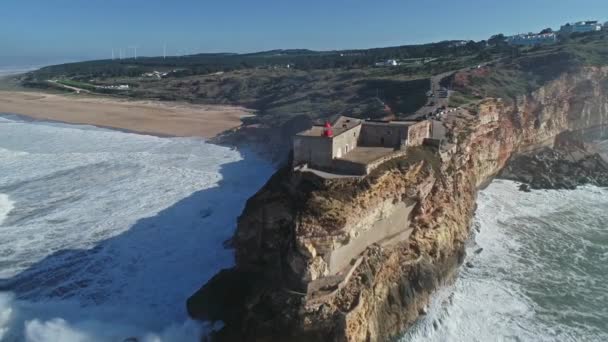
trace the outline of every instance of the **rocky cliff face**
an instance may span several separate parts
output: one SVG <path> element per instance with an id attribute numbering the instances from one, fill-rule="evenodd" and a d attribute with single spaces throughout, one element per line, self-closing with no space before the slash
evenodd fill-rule
<path id="1" fill-rule="evenodd" d="M 399 334 L 415 321 L 435 288 L 448 279 L 463 259 L 464 243 L 468 239 L 478 189 L 489 182 L 514 154 L 552 144 L 563 131 L 579 135 L 602 134 L 608 122 L 608 68 L 586 68 L 574 73 L 565 74 L 535 92 L 509 102 L 486 98 L 470 112 L 447 118 L 448 140 L 439 150 L 413 149 L 405 159 L 388 163 L 364 179 L 325 180 L 287 170 L 280 171 L 247 204 L 232 242 L 236 255 L 237 267 L 221 272 L 188 301 L 189 311 L 194 318 L 224 321 L 226 325 L 215 337 L 222 340 L 278 340 L 380 341 Z M 382 223 L 395 218 L 399 231 L 389 231 L 380 240 L 374 237 L 375 227 L 385 227 Z M 342 251 L 354 251 L 362 241 L 374 241 L 353 258 L 341 263 Z"/>

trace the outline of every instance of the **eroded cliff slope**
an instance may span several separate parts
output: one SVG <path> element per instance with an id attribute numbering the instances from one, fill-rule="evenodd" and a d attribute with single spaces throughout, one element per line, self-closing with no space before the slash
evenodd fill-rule
<path id="1" fill-rule="evenodd" d="M 214 336 L 221 340 L 278 340 L 381 341 L 399 334 L 414 322 L 435 288 L 448 278 L 461 262 L 475 209 L 476 191 L 499 173 L 511 157 L 520 152 L 552 145 L 557 136 L 565 132 L 576 135 L 602 134 L 608 122 L 608 68 L 587 67 L 564 73 L 533 92 L 508 102 L 498 99 L 486 98 L 465 112 L 443 119 L 448 132 L 447 140 L 439 149 L 419 148 L 410 150 L 405 158 L 387 163 L 364 179 L 324 179 L 283 168 L 247 204 L 232 242 L 236 255 L 236 266 L 217 275 L 188 301 L 188 310 L 193 317 L 208 320 L 223 320 L 226 326 Z"/>

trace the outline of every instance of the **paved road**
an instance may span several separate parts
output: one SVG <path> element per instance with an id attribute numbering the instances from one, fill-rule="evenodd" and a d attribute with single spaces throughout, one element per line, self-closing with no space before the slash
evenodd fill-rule
<path id="1" fill-rule="evenodd" d="M 474 68 L 478 66 L 468 67 L 460 69 L 439 74 L 431 77 L 430 84 L 430 89 L 434 96 L 428 98 L 427 105 L 421 108 L 414 114 L 407 117 L 409 119 L 417 119 L 423 117 L 428 114 L 432 112 L 434 113 L 438 109 L 444 106 L 448 109 L 449 98 L 452 92 L 448 90 L 447 97 L 443 98 L 439 97 L 439 91 L 441 87 L 441 80 L 454 74 L 458 72 L 470 70 L 472 68 Z M 491 63 L 497 62 L 498 60 L 492 61 L 479 64 L 479 66 L 485 66 Z M 433 103 L 433 105 L 429 104 Z"/>
<path id="2" fill-rule="evenodd" d="M 427 99 L 427 103 L 424 107 L 420 108 L 416 113 L 408 117 L 408 119 L 417 119 L 425 116 L 430 113 L 435 113 L 439 108 L 443 107 L 447 108 L 449 103 L 450 90 L 448 92 L 447 97 L 440 97 L 439 95 L 441 87 L 441 80 L 445 78 L 450 76 L 459 71 L 452 71 L 439 74 L 431 77 L 430 82 L 430 90 L 433 95 Z"/>

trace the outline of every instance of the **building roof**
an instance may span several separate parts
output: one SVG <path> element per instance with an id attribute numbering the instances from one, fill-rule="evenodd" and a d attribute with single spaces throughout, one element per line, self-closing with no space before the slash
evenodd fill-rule
<path id="1" fill-rule="evenodd" d="M 365 121 L 364 125 L 375 126 L 410 126 L 415 124 L 419 122 L 417 121 Z"/>
<path id="2" fill-rule="evenodd" d="M 354 118 L 344 116 L 340 116 L 332 125 L 332 127 L 334 130 L 334 135 L 338 135 L 344 132 L 356 127 L 361 124 L 362 120 Z"/>
<path id="3" fill-rule="evenodd" d="M 356 127 L 361 124 L 362 120 L 354 118 L 343 116 L 339 116 L 332 124 L 333 135 L 335 136 L 339 135 Z M 311 128 L 305 131 L 301 132 L 296 135 L 300 136 L 317 136 L 322 137 L 325 129 L 324 125 L 316 125 Z"/>
<path id="4" fill-rule="evenodd" d="M 404 127 L 408 127 L 418 123 L 421 121 L 374 121 L 370 120 L 364 121 L 363 120 L 344 116 L 339 116 L 332 124 L 333 136 L 337 136 L 362 124 L 370 126 L 383 126 Z M 297 134 L 299 136 L 322 137 L 325 129 L 324 125 L 316 125 L 305 131 L 303 131 Z"/>

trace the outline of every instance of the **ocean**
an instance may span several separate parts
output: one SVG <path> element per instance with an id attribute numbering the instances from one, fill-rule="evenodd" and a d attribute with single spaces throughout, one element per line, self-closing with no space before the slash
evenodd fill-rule
<path id="1" fill-rule="evenodd" d="M 83 58 L 76 58 L 58 57 L 54 58 L 42 57 L 16 57 L 0 56 L 0 78 L 4 76 L 24 73 L 26 72 L 35 70 L 45 66 L 61 64 L 83 60 Z"/>
<path id="2" fill-rule="evenodd" d="M 121 341 L 134 336 L 140 341 L 198 341 L 202 333 L 211 328 L 189 320 L 185 308 L 186 299 L 219 270 L 234 265 L 233 253 L 222 246 L 231 237 L 246 200 L 260 188 L 274 171 L 273 165 L 250 153 L 210 144 L 198 138 L 164 138 L 115 131 L 88 126 L 26 121 L 16 116 L 0 116 L 0 341 Z"/>
<path id="3" fill-rule="evenodd" d="M 434 297 L 427 313 L 400 341 L 599 341 L 608 341 L 608 189 L 589 186 L 580 187 L 576 190 L 544 190 L 527 193 L 519 191 L 517 183 L 496 179 L 490 186 L 480 192 L 474 224 L 474 234 L 467 248 L 467 257 L 454 283 L 441 289 Z M 608 152 L 608 143 L 603 143 L 603 149 Z"/>

